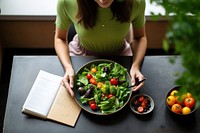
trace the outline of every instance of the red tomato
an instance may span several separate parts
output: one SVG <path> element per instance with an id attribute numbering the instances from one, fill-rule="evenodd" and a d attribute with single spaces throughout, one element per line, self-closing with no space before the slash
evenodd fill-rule
<path id="1" fill-rule="evenodd" d="M 86 75 L 87 79 L 91 79 L 92 78 L 92 74 L 89 73 Z"/>
<path id="2" fill-rule="evenodd" d="M 189 97 L 184 100 L 184 104 L 186 107 L 193 108 L 195 104 L 195 99 L 193 97 Z"/>
<path id="3" fill-rule="evenodd" d="M 144 96 L 140 96 L 138 100 L 140 101 L 138 102 L 143 102 L 144 98 Z"/>
<path id="4" fill-rule="evenodd" d="M 92 84 L 96 85 L 97 83 L 95 78 L 91 78 L 89 81 L 91 85 Z"/>
<path id="5" fill-rule="evenodd" d="M 92 103 L 91 105 L 90 103 L 90 107 L 94 112 L 97 108 L 97 107 L 96 103 Z"/>
<path id="6" fill-rule="evenodd" d="M 148 102 L 148 101 L 145 97 L 143 101 L 146 105 Z"/>
<path id="7" fill-rule="evenodd" d="M 134 105 L 137 105 L 138 104 L 138 100 L 135 100 L 134 103 Z"/>
<path id="8" fill-rule="evenodd" d="M 108 98 L 110 98 L 114 96 L 113 94 L 108 94 Z"/>
<path id="9" fill-rule="evenodd" d="M 142 106 L 139 106 L 137 109 L 138 112 L 141 113 L 145 110 L 144 109 Z"/>
<path id="10" fill-rule="evenodd" d="M 118 84 L 118 80 L 116 78 L 112 78 L 111 77 L 110 82 L 112 85 L 117 85 Z"/>
<path id="11" fill-rule="evenodd" d="M 87 102 L 89 103 L 87 104 L 92 105 L 90 104 L 95 104 L 95 100 L 91 100 Z"/>
<path id="12" fill-rule="evenodd" d="M 102 95 L 102 98 L 105 98 L 107 96 L 104 92 Z"/>
<path id="13" fill-rule="evenodd" d="M 145 101 L 145 99 L 141 104 L 142 107 L 145 108 L 146 108 L 147 104 Z"/>

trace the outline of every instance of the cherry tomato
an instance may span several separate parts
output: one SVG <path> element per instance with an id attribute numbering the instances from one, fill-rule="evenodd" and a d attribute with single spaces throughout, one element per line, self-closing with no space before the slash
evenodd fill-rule
<path id="1" fill-rule="evenodd" d="M 97 108 L 97 107 L 96 103 L 92 103 L 91 102 L 90 107 L 94 112 Z"/>
<path id="2" fill-rule="evenodd" d="M 113 94 L 108 94 L 108 98 L 110 98 L 114 96 Z"/>
<path id="3" fill-rule="evenodd" d="M 98 82 L 97 84 L 97 88 L 101 88 L 103 84 L 102 82 Z"/>
<path id="4" fill-rule="evenodd" d="M 112 78 L 111 77 L 110 82 L 112 85 L 117 85 L 118 83 L 118 79 L 116 78 Z"/>
<path id="5" fill-rule="evenodd" d="M 143 102 L 144 98 L 144 96 L 140 96 L 138 100 L 140 101 L 138 102 Z"/>
<path id="6" fill-rule="evenodd" d="M 97 68 L 95 67 L 90 70 L 93 74 L 94 73 L 97 71 Z"/>
<path id="7" fill-rule="evenodd" d="M 148 104 L 148 101 L 145 97 L 143 101 L 145 104 Z"/>
<path id="8" fill-rule="evenodd" d="M 195 104 L 195 99 L 192 97 L 188 97 L 190 98 L 186 98 L 184 101 L 184 104 L 186 107 L 193 108 Z"/>
<path id="9" fill-rule="evenodd" d="M 92 105 L 90 104 L 95 104 L 95 100 L 91 100 L 87 102 L 89 103 L 87 104 Z"/>
<path id="10" fill-rule="evenodd" d="M 104 98 L 107 96 L 104 92 L 101 97 Z"/>
<path id="11" fill-rule="evenodd" d="M 141 104 L 142 107 L 145 108 L 146 108 L 147 104 L 145 101 L 145 99 Z"/>
<path id="12" fill-rule="evenodd" d="M 137 109 L 138 112 L 141 113 L 145 110 L 144 109 L 142 106 L 139 106 Z"/>
<path id="13" fill-rule="evenodd" d="M 86 75 L 87 79 L 91 79 L 92 78 L 92 74 L 89 73 Z"/>
<path id="14" fill-rule="evenodd" d="M 139 103 L 138 100 L 135 100 L 134 103 L 134 105 L 137 105 Z"/>
<path id="15" fill-rule="evenodd" d="M 92 84 L 96 85 L 97 83 L 95 78 L 91 78 L 89 81 L 91 85 Z"/>

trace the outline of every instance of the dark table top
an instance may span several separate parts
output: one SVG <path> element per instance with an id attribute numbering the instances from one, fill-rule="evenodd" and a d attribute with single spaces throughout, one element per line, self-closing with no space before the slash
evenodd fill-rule
<path id="1" fill-rule="evenodd" d="M 170 89 L 175 86 L 174 82 L 176 78 L 175 74 L 178 72 L 181 73 L 184 69 L 181 65 L 180 57 L 177 57 L 175 64 L 170 64 L 169 59 L 175 56 L 146 56 L 143 62 L 141 70 L 147 79 L 143 88 L 136 93 L 144 93 L 150 95 L 154 99 L 155 107 L 151 114 L 142 116 L 137 115 L 132 112 L 128 105 L 120 111 L 110 116 L 96 116 L 88 113 L 82 110 L 80 115 L 74 128 L 47 120 L 38 119 L 38 118 L 25 115 L 21 113 L 22 107 L 27 96 L 40 69 L 62 76 L 64 75 L 64 70 L 57 56 L 15 56 L 13 62 L 7 104 L 4 122 L 4 132 L 7 133 L 28 133 L 40 133 L 44 132 L 53 133 L 57 132 L 62 133 L 62 132 L 73 133 L 88 133 L 92 132 L 99 133 L 113 132 L 117 133 L 128 132 L 136 132 L 167 133 L 178 132 L 182 133 L 191 132 L 200 132 L 200 112 L 198 108 L 194 114 L 189 117 L 177 117 L 167 110 L 165 103 L 165 97 Z M 99 58 L 103 58 L 113 60 L 119 63 L 128 69 L 131 67 L 131 57 L 100 57 L 83 56 L 79 57 L 72 57 L 72 63 L 76 72 L 84 64 L 89 61 Z"/>

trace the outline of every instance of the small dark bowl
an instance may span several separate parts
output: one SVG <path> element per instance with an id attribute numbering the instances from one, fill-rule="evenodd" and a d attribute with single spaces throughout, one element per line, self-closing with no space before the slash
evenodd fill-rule
<path id="1" fill-rule="evenodd" d="M 152 112 L 153 111 L 155 104 L 154 106 L 154 101 L 149 95 L 145 94 L 138 94 L 134 96 L 131 98 L 131 99 L 129 104 L 132 111 L 137 114 L 142 115 L 148 114 Z M 143 96 L 149 100 L 150 104 L 150 108 L 146 111 L 141 113 L 137 111 L 134 107 L 134 103 L 136 100 L 137 99 L 141 96 Z"/>
<path id="2" fill-rule="evenodd" d="M 170 107 L 166 102 L 166 98 L 167 99 L 169 95 L 170 97 L 171 92 L 175 90 L 179 91 L 180 90 L 180 86 L 176 86 L 170 90 L 167 94 L 165 98 L 165 100 L 166 108 L 173 114 L 179 116 L 188 116 L 194 113 L 197 108 L 194 106 L 195 107 L 191 108 L 191 112 L 188 114 L 177 113 L 172 111 L 171 109 L 171 105 Z M 183 104 L 182 107 L 184 107 Z"/>

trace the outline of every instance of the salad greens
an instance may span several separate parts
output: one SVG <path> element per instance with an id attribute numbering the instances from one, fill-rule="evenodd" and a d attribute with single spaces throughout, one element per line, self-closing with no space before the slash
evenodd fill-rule
<path id="1" fill-rule="evenodd" d="M 127 69 L 116 63 L 101 63 L 97 65 L 93 64 L 92 65 L 88 67 L 84 67 L 82 72 L 77 75 L 76 85 L 77 85 L 80 97 L 79 101 L 80 100 L 82 104 L 90 106 L 90 108 L 94 111 L 100 110 L 103 114 L 109 114 L 114 112 L 125 104 L 128 99 L 130 95 L 129 83 L 126 78 L 127 73 Z"/>

